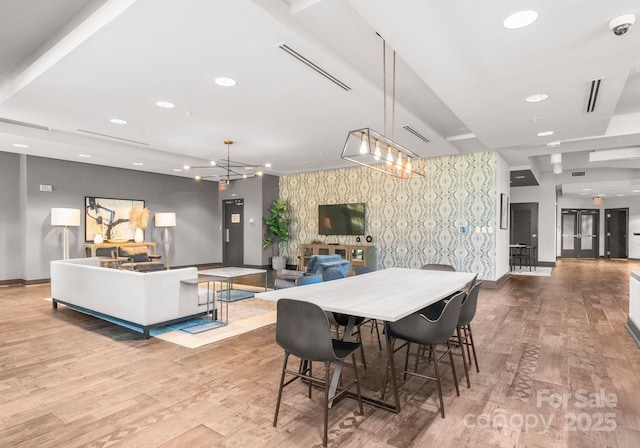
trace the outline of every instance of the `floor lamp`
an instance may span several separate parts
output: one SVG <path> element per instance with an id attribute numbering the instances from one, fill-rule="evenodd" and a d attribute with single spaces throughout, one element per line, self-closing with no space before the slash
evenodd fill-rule
<path id="1" fill-rule="evenodd" d="M 154 217 L 154 223 L 156 228 L 160 227 L 164 227 L 164 231 L 163 238 L 165 253 L 165 268 L 169 270 L 169 236 L 168 227 L 176 227 L 176 214 L 171 212 L 165 213 L 156 213 Z"/>
<path id="2" fill-rule="evenodd" d="M 64 226 L 63 235 L 63 259 L 65 260 L 69 259 L 68 229 L 69 226 L 74 226 L 76 227 L 80 225 L 80 209 L 64 208 L 51 208 L 51 226 Z"/>

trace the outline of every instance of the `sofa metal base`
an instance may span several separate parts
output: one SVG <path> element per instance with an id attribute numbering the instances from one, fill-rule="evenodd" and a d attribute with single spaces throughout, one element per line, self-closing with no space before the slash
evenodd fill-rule
<path id="1" fill-rule="evenodd" d="M 140 329 L 146 340 L 150 337 L 149 329 L 165 326 L 203 316 L 208 313 L 204 311 L 199 313 L 145 326 L 101 313 L 82 307 L 68 303 L 58 299 L 52 298 L 52 305 L 53 309 L 57 309 L 57 304 L 61 303 L 69 308 L 101 319 L 136 331 Z"/>

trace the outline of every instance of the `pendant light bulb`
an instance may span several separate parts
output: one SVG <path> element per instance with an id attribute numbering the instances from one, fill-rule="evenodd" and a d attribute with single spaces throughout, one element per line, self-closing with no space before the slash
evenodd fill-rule
<path id="1" fill-rule="evenodd" d="M 387 156 L 386 161 L 387 165 L 391 165 L 393 163 L 393 159 L 392 152 L 391 153 L 392 148 L 390 145 L 387 149 Z"/>
<path id="2" fill-rule="evenodd" d="M 363 133 L 361 138 L 360 153 L 361 154 L 366 154 L 369 152 L 367 142 L 367 137 L 365 133 Z"/>
<path id="3" fill-rule="evenodd" d="M 412 170 L 411 160 L 412 159 L 408 158 L 406 163 L 405 170 L 405 171 L 407 175 L 410 175 Z"/>
<path id="4" fill-rule="evenodd" d="M 381 158 L 380 145 L 379 141 L 376 140 L 375 144 L 374 157 L 376 161 L 379 161 Z"/>

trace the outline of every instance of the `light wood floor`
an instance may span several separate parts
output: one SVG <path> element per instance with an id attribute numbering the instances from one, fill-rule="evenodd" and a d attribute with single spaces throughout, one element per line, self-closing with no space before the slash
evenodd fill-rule
<path id="1" fill-rule="evenodd" d="M 0 288 L 0 447 L 307 447 L 320 445 L 322 424 L 319 390 L 309 401 L 304 387 L 295 384 L 286 389 L 277 429 L 271 426 L 283 353 L 274 341 L 274 325 L 229 340 L 193 350 L 152 338 L 147 340 L 128 330 L 61 307 L 55 312 L 45 299 L 50 293 L 48 285 Z M 435 405 L 435 385 L 415 379 L 401 383 L 402 412 L 398 415 L 366 406 L 364 415 L 357 415 L 357 403 L 347 398 L 330 411 L 330 446 L 351 447 L 640 447 L 640 350 L 626 333 L 629 271 L 640 270 L 640 262 L 600 260 L 562 260 L 554 270 L 552 277 L 512 277 L 497 289 L 482 289 L 474 326 L 481 373 L 471 372 L 471 390 L 461 385 L 461 397 L 455 395 L 448 366 L 443 366 L 446 419 L 441 419 Z M 361 373 L 364 387 L 371 393 L 381 388 L 385 358 L 369 335 L 365 336 L 368 370 Z M 608 395 L 610 407 L 594 396 Z M 565 397 L 566 407 L 549 398 Z"/>

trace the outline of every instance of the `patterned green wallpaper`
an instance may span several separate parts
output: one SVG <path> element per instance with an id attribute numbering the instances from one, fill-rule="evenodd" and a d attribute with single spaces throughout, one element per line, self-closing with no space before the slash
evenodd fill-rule
<path id="1" fill-rule="evenodd" d="M 289 255 L 289 263 L 295 263 L 299 254 L 299 245 L 317 240 L 329 243 L 356 244 L 355 236 L 318 236 L 318 204 L 366 202 L 366 233 L 371 236 L 376 247 L 378 268 L 403 267 L 417 268 L 426 263 L 445 263 L 453 265 L 460 271 L 478 272 L 481 278 L 495 279 L 496 237 L 496 182 L 497 160 L 495 152 L 488 152 L 456 156 L 425 159 L 427 177 L 418 179 L 402 180 L 362 167 L 316 172 L 280 177 L 280 196 L 288 203 L 292 213 L 292 240 L 281 246 L 282 253 Z M 469 234 L 461 231 L 462 226 L 470 226 Z"/>

